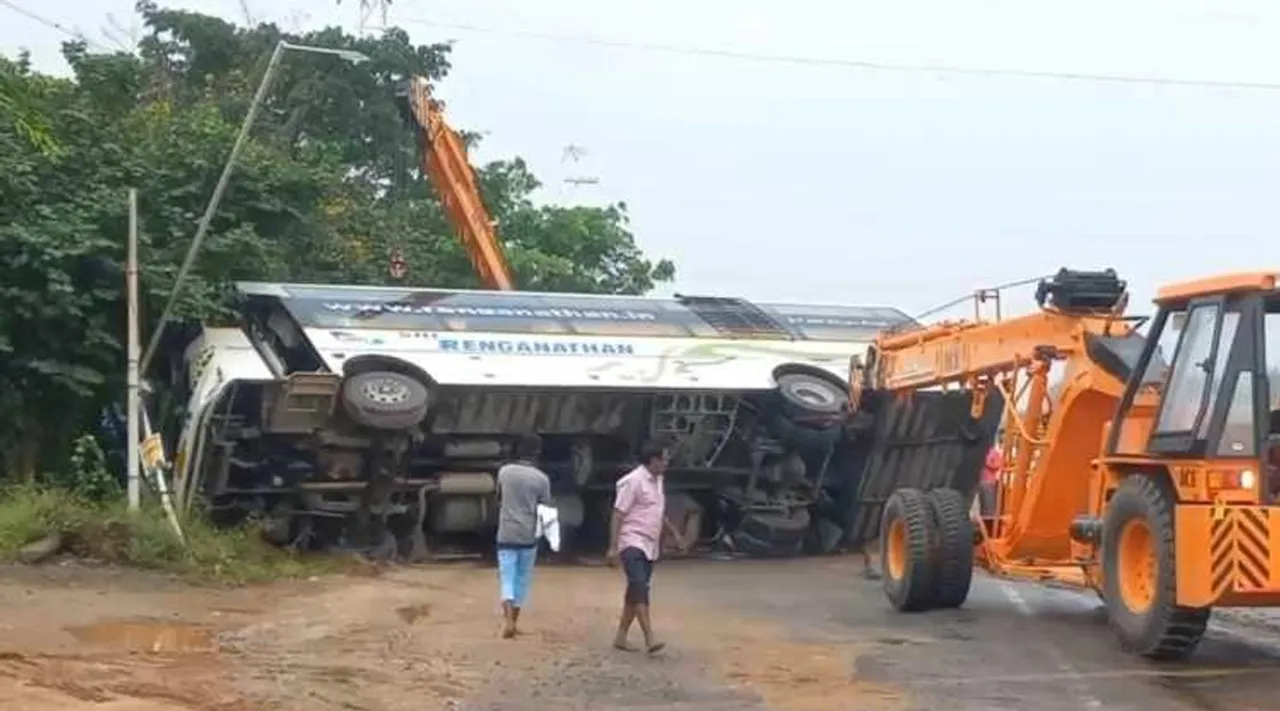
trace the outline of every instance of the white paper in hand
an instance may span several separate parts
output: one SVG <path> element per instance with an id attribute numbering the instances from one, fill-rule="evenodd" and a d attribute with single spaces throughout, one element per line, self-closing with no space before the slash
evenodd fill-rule
<path id="1" fill-rule="evenodd" d="M 539 504 L 537 508 L 537 536 L 546 538 L 550 547 L 553 552 L 558 552 L 560 548 L 560 532 L 558 518 L 558 512 L 556 508 Z"/>

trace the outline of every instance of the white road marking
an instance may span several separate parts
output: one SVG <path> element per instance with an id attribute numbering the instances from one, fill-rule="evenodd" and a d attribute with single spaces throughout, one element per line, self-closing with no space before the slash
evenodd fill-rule
<path id="1" fill-rule="evenodd" d="M 1069 659 L 1052 641 L 1046 640 L 1044 644 L 1058 669 L 1067 681 L 1067 686 L 1083 708 L 1092 709 L 1100 709 L 1104 707 L 1103 702 L 1091 693 L 1085 683 L 1085 678 Z M 1031 618 L 1036 613 L 1014 584 L 1001 580 L 994 580 L 1002 592 L 1020 614 Z"/>

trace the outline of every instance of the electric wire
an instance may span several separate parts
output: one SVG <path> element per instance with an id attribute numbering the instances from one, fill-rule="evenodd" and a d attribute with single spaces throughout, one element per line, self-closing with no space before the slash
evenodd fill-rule
<path id="1" fill-rule="evenodd" d="M 701 56 L 766 63 L 850 68 L 872 71 L 945 75 L 966 75 L 1090 82 L 1263 91 L 1280 91 L 1280 82 L 1197 79 L 1174 77 L 981 67 L 966 67 L 954 65 L 897 63 L 876 60 L 767 53 L 667 43 L 608 39 L 590 36 L 482 26 L 468 23 L 450 23 L 411 17 L 398 20 L 405 23 L 458 31 L 519 37 L 572 44 L 696 56 Z M 9 0 L 0 0 L 0 5 L 43 25 L 105 51 L 114 51 L 63 24 L 48 19 Z"/>
<path id="2" fill-rule="evenodd" d="M 101 43 L 91 39 L 81 32 L 73 30 L 58 22 L 48 19 L 9 0 L 0 0 L 0 5 L 33 21 L 80 41 L 101 51 L 108 52 L 118 51 L 110 48 Z"/>
<path id="3" fill-rule="evenodd" d="M 1280 82 L 1195 79 L 1172 77 L 998 68 L 968 67 L 945 64 L 912 64 L 863 59 L 776 54 L 668 43 L 608 39 L 583 35 L 564 34 L 518 29 L 488 27 L 474 24 L 442 22 L 411 17 L 400 18 L 398 22 L 450 30 L 552 41 L 559 43 L 720 58 L 765 63 L 848 68 L 872 71 L 945 75 L 971 75 L 1090 82 L 1265 91 L 1280 91 Z"/>

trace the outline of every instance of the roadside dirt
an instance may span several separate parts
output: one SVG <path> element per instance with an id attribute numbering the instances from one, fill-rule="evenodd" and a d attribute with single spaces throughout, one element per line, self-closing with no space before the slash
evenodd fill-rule
<path id="1" fill-rule="evenodd" d="M 776 622 L 738 616 L 707 598 L 698 562 L 663 568 L 656 592 L 659 632 L 671 641 L 671 649 L 655 659 L 608 648 L 620 596 L 616 570 L 586 567 L 539 568 L 522 638 L 500 640 L 493 569 L 463 564 L 391 569 L 375 577 L 335 577 L 240 589 L 201 588 L 138 572 L 70 566 L 0 569 L 0 707 L 39 711 L 243 711 L 312 710 L 461 711 L 465 709 L 595 711 L 626 706 L 760 708 L 788 711 L 900 710 L 909 707 L 901 691 L 857 678 L 857 662 L 870 648 L 837 640 L 798 641 Z M 769 585 L 769 570 L 761 567 L 760 585 Z"/>

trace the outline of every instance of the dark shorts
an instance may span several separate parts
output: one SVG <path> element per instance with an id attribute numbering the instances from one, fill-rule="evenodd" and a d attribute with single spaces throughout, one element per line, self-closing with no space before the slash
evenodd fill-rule
<path id="1" fill-rule="evenodd" d="M 619 552 L 619 560 L 626 579 L 625 603 L 630 605 L 641 604 L 648 605 L 650 585 L 653 569 L 653 561 L 649 560 L 641 549 L 633 547 L 628 547 Z"/>

